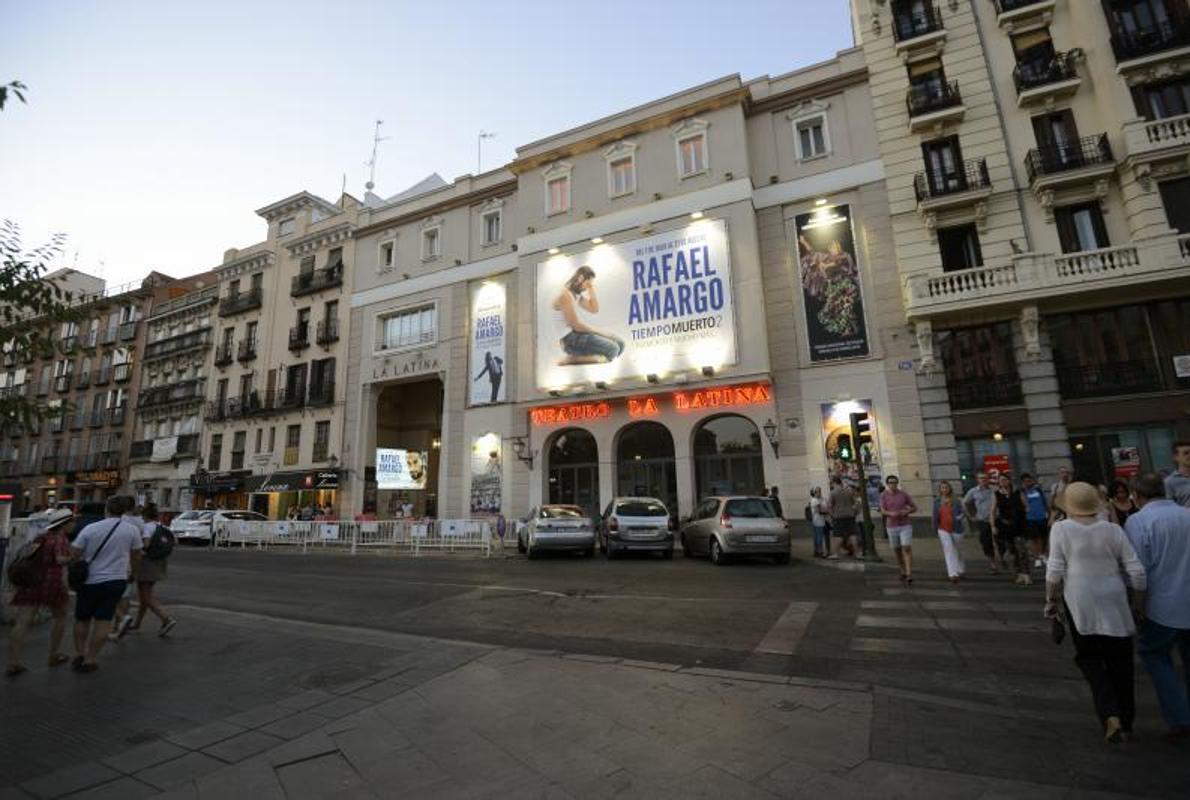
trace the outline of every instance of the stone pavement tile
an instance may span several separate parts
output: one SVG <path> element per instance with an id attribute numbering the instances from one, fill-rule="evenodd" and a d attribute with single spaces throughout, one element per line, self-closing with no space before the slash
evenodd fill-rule
<path id="1" fill-rule="evenodd" d="M 21 788 L 38 797 L 58 797 L 98 785 L 121 777 L 120 773 L 105 765 L 93 762 L 89 762 L 59 770 L 22 784 Z"/>
<path id="2" fill-rule="evenodd" d="M 157 795 L 155 800 L 198 800 L 199 795 L 196 784 L 191 781 L 163 793 Z"/>
<path id="3" fill-rule="evenodd" d="M 682 665 L 669 663 L 631 659 L 625 659 L 621 661 L 622 666 L 636 668 L 650 669 L 663 671 L 674 672 L 682 669 Z"/>
<path id="4" fill-rule="evenodd" d="M 160 740 L 141 745 L 125 751 L 115 756 L 103 759 L 103 763 L 123 773 L 131 774 L 151 766 L 182 756 L 188 751 L 168 741 Z"/>
<path id="5" fill-rule="evenodd" d="M 580 661 L 599 664 L 613 664 L 620 660 L 618 657 L 592 654 L 572 653 L 568 653 L 563 655 L 563 659 Z"/>
<path id="6" fill-rule="evenodd" d="M 371 707 L 373 703 L 365 699 L 348 696 L 344 696 L 310 708 L 311 713 L 330 719 L 337 719 Z"/>
<path id="7" fill-rule="evenodd" d="M 198 750 L 241 733 L 245 730 L 243 727 L 223 721 L 217 721 L 192 729 L 167 734 L 164 738 L 174 744 L 190 750 Z"/>
<path id="8" fill-rule="evenodd" d="M 659 741 L 654 737 L 645 736 L 624 728 L 617 728 L 609 732 L 603 745 L 596 750 L 599 756 L 632 773 L 649 778 L 663 781 L 672 780 L 684 774 L 695 771 L 706 763 L 681 750 L 675 750 L 668 741 Z"/>
<path id="9" fill-rule="evenodd" d="M 449 782 L 449 775 L 423 753 L 415 749 L 408 749 L 400 753 L 399 757 L 374 761 L 356 768 L 366 785 L 383 797 L 392 796 L 392 787 L 400 787 L 402 795 L 408 797 L 436 797 L 434 787 Z M 302 763 L 315 764 L 321 758 Z"/>
<path id="10" fill-rule="evenodd" d="M 1069 790 L 1064 787 L 1046 786 L 1007 779 L 888 763 L 870 759 L 849 772 L 846 779 L 863 785 L 876 797 L 928 797 L 932 800 L 963 800 L 974 796 L 984 800 L 989 797 L 1008 798 L 1015 797 L 1039 800 L 1059 800 L 1066 797 Z"/>
<path id="11" fill-rule="evenodd" d="M 574 797 L 583 800 L 658 800 L 681 800 L 682 796 L 676 792 L 651 779 L 643 777 L 622 769 L 610 775 L 575 783 L 566 784 L 567 791 Z"/>
<path id="12" fill-rule="evenodd" d="M 343 695 L 352 694 L 359 690 L 369 686 L 376 682 L 377 679 L 371 678 L 366 678 L 330 687 L 330 691 L 334 694 L 339 695 Z"/>
<path id="13" fill-rule="evenodd" d="M 317 730 L 277 746 L 261 756 L 273 766 L 281 766 L 338 751 L 338 747 L 323 730 Z"/>
<path id="14" fill-rule="evenodd" d="M 356 767 L 384 759 L 397 757 L 398 752 L 413 746 L 413 741 L 385 719 L 333 735 L 332 740 L 342 754 Z"/>
<path id="15" fill-rule="evenodd" d="M 279 779 L 271 764 L 262 757 L 257 756 L 198 779 L 196 783 L 200 800 L 284 800 L 286 796 Z"/>
<path id="16" fill-rule="evenodd" d="M 0 787 L 0 800 L 32 800 L 34 796 L 14 786 Z"/>
<path id="17" fill-rule="evenodd" d="M 317 729 L 326 724 L 327 718 L 311 712 L 305 711 L 276 721 L 260 728 L 261 732 L 284 739 L 295 739 Z"/>
<path id="18" fill-rule="evenodd" d="M 784 684 L 788 683 L 788 676 L 782 675 L 773 675 L 732 670 L 695 667 L 681 669 L 682 674 L 707 677 L 713 677 L 753 682 Z"/>
<path id="19" fill-rule="evenodd" d="M 774 769 L 788 762 L 791 756 L 796 756 L 799 743 L 791 730 L 790 735 L 777 738 L 770 738 L 764 741 L 739 742 L 713 734 L 679 745 L 678 750 L 689 761 L 699 765 L 708 764 L 713 765 L 745 781 L 754 782 Z"/>
<path id="20" fill-rule="evenodd" d="M 301 800 L 305 798 L 323 798 L 335 796 L 349 796 L 354 798 L 390 796 L 393 788 L 402 784 L 389 784 L 387 793 L 381 794 L 373 791 L 379 787 L 372 786 L 370 790 L 363 777 L 337 752 L 277 768 L 276 772 L 284 791 L 284 796 L 293 800 Z"/>
<path id="21" fill-rule="evenodd" d="M 480 657 L 476 662 L 489 666 L 498 668 L 522 662 L 532 657 L 525 652 L 512 649 L 496 649 Z"/>
<path id="22" fill-rule="evenodd" d="M 179 758 L 138 772 L 135 777 L 160 789 L 169 789 L 213 772 L 225 766 L 223 762 L 201 753 L 193 752 Z"/>
<path id="23" fill-rule="evenodd" d="M 295 713 L 295 709 L 276 703 L 272 703 L 258 706 L 224 718 L 224 721 L 247 728 L 256 728 L 270 723 Z"/>
<path id="24" fill-rule="evenodd" d="M 668 789 L 677 791 L 686 798 L 730 798 L 742 800 L 748 798 L 760 798 L 770 800 L 774 797 L 772 793 L 754 784 L 746 782 L 716 767 L 709 765 L 667 784 Z"/>
<path id="25" fill-rule="evenodd" d="M 68 796 L 69 800 L 138 800 L 159 795 L 159 789 L 130 777 L 123 777 L 118 779 Z"/>
<path id="26" fill-rule="evenodd" d="M 334 695 L 325 691 L 316 689 L 312 689 L 301 693 L 284 698 L 276 703 L 281 706 L 299 711 L 306 710 L 314 706 L 328 701 L 334 699 Z"/>
<path id="27" fill-rule="evenodd" d="M 255 755 L 282 743 L 282 739 L 257 731 L 248 731 L 206 748 L 202 752 L 228 763 L 235 763 Z"/>
<path id="28" fill-rule="evenodd" d="M 825 769 L 846 769 L 856 766 L 868 758 L 870 721 L 866 715 L 846 715 L 836 714 L 831 711 L 817 712 L 807 708 L 799 708 L 789 713 L 786 718 L 790 740 L 789 757 L 799 762 Z"/>
<path id="29" fill-rule="evenodd" d="M 807 784 L 829 774 L 820 768 L 796 761 L 796 752 L 793 760 L 788 760 L 753 782 L 771 793 L 781 798 L 804 797 L 814 797 L 809 794 L 803 794 L 802 788 Z M 840 795 L 832 795 L 836 797 L 844 797 Z"/>
<path id="30" fill-rule="evenodd" d="M 352 693 L 351 697 L 362 699 L 371 702 L 380 702 L 391 698 L 410 689 L 412 685 L 396 680 L 385 680 L 373 683 Z"/>

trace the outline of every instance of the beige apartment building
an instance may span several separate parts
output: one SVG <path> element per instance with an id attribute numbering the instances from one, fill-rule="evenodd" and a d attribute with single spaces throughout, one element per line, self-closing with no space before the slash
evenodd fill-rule
<path id="1" fill-rule="evenodd" d="M 1190 435 L 1190 177 L 1186 168 L 1190 146 L 1190 17 L 1184 0 L 852 0 L 854 29 L 867 65 L 904 305 L 913 335 L 925 436 L 932 476 L 971 482 L 977 469 L 1032 471 L 1048 479 L 1064 464 L 1095 483 L 1170 465 L 1170 443 Z"/>
<path id="2" fill-rule="evenodd" d="M 202 435 L 202 464 L 191 481 L 196 505 L 253 509 L 273 519 L 284 518 L 292 506 L 330 505 L 340 512 L 338 496 L 345 366 L 340 350 L 341 305 L 350 297 L 353 251 L 351 243 L 360 203 L 346 194 L 336 204 L 304 191 L 263 207 L 256 212 L 267 223 L 267 239 L 250 247 L 227 250 L 222 264 L 214 268 L 219 287 Z"/>
<path id="3" fill-rule="evenodd" d="M 663 498 L 675 513 L 690 514 L 705 495 L 780 487 L 790 515 L 797 516 L 811 485 L 825 485 L 830 474 L 854 475 L 854 466 L 837 458 L 850 411 L 871 412 L 876 443 L 864 453 L 871 474 L 900 473 L 910 491 L 925 492 L 929 476 L 909 331 L 896 270 L 889 202 L 863 52 L 849 49 L 829 61 L 777 77 L 744 82 L 731 75 L 519 147 L 514 161 L 495 170 L 446 183 L 435 176 L 396 197 L 367 196 L 355 230 L 343 461 L 352 512 L 449 519 L 489 514 L 520 517 L 540 502 L 567 502 L 600 512 L 615 495 L 648 494 Z"/>

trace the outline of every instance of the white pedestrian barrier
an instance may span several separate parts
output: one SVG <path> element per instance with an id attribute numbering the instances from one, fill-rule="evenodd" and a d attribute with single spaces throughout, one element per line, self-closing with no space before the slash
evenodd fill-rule
<path id="1" fill-rule="evenodd" d="M 300 548 L 303 553 L 315 549 L 356 553 L 361 549 L 388 550 L 419 555 L 422 551 L 435 552 L 478 551 L 486 557 L 492 554 L 495 527 L 491 519 L 449 519 L 445 520 L 392 520 L 360 521 L 338 520 L 300 521 L 216 520 L 213 526 L 212 547 L 236 546 L 263 549 L 273 547 Z"/>

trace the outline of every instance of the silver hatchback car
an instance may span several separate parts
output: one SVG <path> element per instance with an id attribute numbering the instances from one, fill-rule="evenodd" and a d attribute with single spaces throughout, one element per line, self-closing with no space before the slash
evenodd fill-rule
<path id="1" fill-rule="evenodd" d="M 664 558 L 672 558 L 674 547 L 674 533 L 670 515 L 666 507 L 660 500 L 649 497 L 616 497 L 605 510 L 599 526 L 599 549 L 610 558 L 627 551 L 650 551 L 661 552 Z"/>
<path id="2" fill-rule="evenodd" d="M 681 526 L 681 543 L 686 556 L 707 555 L 714 564 L 721 565 L 734 555 L 754 555 L 772 557 L 777 564 L 788 564 L 790 560 L 790 535 L 784 520 L 777 516 L 768 498 L 756 496 L 722 496 L 705 498 Z"/>
<path id="3" fill-rule="evenodd" d="M 581 507 L 570 505 L 545 505 L 533 510 L 518 531 L 518 550 L 532 559 L 544 551 L 579 551 L 588 557 L 594 556 L 595 540 L 594 528 L 591 520 Z"/>

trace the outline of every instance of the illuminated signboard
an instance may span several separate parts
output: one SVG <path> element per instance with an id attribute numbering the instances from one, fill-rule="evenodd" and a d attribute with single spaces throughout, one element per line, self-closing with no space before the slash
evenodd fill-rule
<path id="1" fill-rule="evenodd" d="M 656 417 L 666 410 L 686 412 L 761 404 L 772 402 L 772 387 L 766 383 L 750 383 L 628 398 L 621 400 L 583 402 L 530 409 L 530 422 L 536 426 L 589 422 L 610 417 L 614 407 L 623 407 L 631 418 Z"/>

